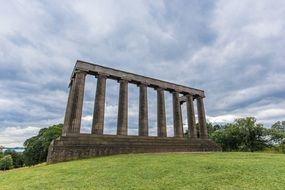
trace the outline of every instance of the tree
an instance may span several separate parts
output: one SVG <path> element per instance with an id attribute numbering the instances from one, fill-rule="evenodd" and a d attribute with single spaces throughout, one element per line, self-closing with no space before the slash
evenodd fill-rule
<path id="1" fill-rule="evenodd" d="M 44 128 L 40 130 L 37 136 L 32 137 L 28 139 L 24 142 L 25 150 L 23 154 L 24 154 L 24 159 L 25 165 L 29 166 L 37 164 L 46 161 L 47 154 L 48 152 L 48 148 L 52 140 L 53 140 L 60 136 L 62 132 L 63 124 L 57 124 L 59 125 L 54 125 L 47 128 Z"/>
<path id="2" fill-rule="evenodd" d="M 285 121 L 279 121 L 275 123 L 274 123 L 268 131 L 269 141 L 272 148 L 279 152 L 285 153 Z"/>
<path id="3" fill-rule="evenodd" d="M 219 124 L 214 124 L 210 122 L 208 122 L 207 121 L 206 126 L 208 130 L 208 134 L 210 138 L 211 136 L 211 134 L 216 131 L 220 129 L 224 128 L 224 126 Z M 195 125 L 198 139 L 200 136 L 200 128 L 199 123 L 196 123 Z M 184 136 L 188 136 L 189 131 L 188 130 L 187 128 L 185 132 L 184 131 Z"/>
<path id="4" fill-rule="evenodd" d="M 272 145 L 277 144 L 285 144 L 285 133 L 280 132 L 280 131 L 273 128 L 272 128 L 268 130 L 268 134 L 270 139 L 270 142 Z"/>
<path id="5" fill-rule="evenodd" d="M 23 153 L 14 151 L 15 150 L 7 150 L 3 153 L 6 155 L 11 155 L 11 156 L 13 163 L 13 168 L 17 168 L 25 166 L 24 165 L 24 160 Z"/>
<path id="6" fill-rule="evenodd" d="M 210 123 L 212 122 L 207 122 L 206 125 L 208 130 L 208 134 L 211 138 L 212 133 L 213 133 L 218 130 L 224 128 L 224 125 L 216 124 Z"/>
<path id="7" fill-rule="evenodd" d="M 271 126 L 271 129 L 274 129 L 284 134 L 285 134 L 285 121 L 279 121 L 275 123 Z"/>
<path id="8" fill-rule="evenodd" d="M 223 150 L 230 151 L 251 151 L 251 152 L 260 150 L 264 149 L 267 145 L 267 141 L 265 137 L 266 137 L 267 131 L 261 124 L 256 123 L 256 119 L 253 117 L 245 117 L 247 118 L 242 118 L 236 119 L 233 123 L 229 124 L 228 124 L 223 128 L 213 132 L 212 136 L 213 140 L 214 140 L 222 146 Z"/>
<path id="9" fill-rule="evenodd" d="M 8 155 L 4 156 L 4 157 L 0 159 L 0 169 L 3 170 L 8 170 L 12 168 L 13 168 L 13 161 L 11 155 Z"/>

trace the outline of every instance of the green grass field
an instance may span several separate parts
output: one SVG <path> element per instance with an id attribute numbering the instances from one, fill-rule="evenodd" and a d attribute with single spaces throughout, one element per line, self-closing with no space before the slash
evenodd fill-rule
<path id="1" fill-rule="evenodd" d="M 285 154 L 255 153 L 158 153 L 156 154 L 139 154 L 119 155 L 74 161 L 49 165 L 44 164 L 29 168 L 24 168 L 0 172 L 0 190 L 11 189 L 41 189 L 101 189 L 153 189 L 215 189 L 267 189 L 285 189 Z"/>

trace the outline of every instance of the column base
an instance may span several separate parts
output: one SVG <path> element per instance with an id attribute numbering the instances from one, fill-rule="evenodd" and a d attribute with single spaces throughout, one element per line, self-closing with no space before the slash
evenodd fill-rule
<path id="1" fill-rule="evenodd" d="M 50 145 L 48 154 L 47 163 L 53 163 L 70 160 L 74 160 L 82 158 L 94 157 L 98 156 L 119 154 L 128 153 L 137 153 L 160 152 L 193 152 L 216 151 L 221 151 L 221 147 L 210 139 L 192 139 L 186 138 L 164 137 L 152 137 L 130 136 L 104 135 L 76 134 L 69 135 L 63 136 L 53 141 Z"/>

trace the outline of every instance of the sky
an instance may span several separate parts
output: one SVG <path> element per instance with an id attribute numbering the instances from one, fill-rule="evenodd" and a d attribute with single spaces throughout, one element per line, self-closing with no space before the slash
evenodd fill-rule
<path id="1" fill-rule="evenodd" d="M 285 0 L 220 0 L 214 1 L 202 0 L 154 0 L 119 0 L 89 1 L 63 0 L 59 1 L 53 0 L 16 0 L 6 1 L 2 0 L 0 8 L 0 144 L 8 147 L 21 146 L 26 139 L 37 134 L 39 129 L 63 122 L 67 99 L 69 79 L 77 59 L 106 66 L 204 90 L 206 95 L 205 102 L 207 121 L 217 123 L 232 122 L 235 118 L 253 116 L 267 128 L 277 121 L 285 119 Z M 118 98 L 118 82 L 111 80 L 107 80 L 105 124 L 104 133 L 115 135 Z M 87 75 L 85 90 L 81 133 L 90 133 L 96 85 L 96 78 Z M 138 123 L 138 86 L 129 85 L 129 134 L 137 135 Z M 156 135 L 156 91 L 148 88 L 150 135 Z M 173 136 L 171 98 L 171 94 L 166 92 L 166 104 L 168 135 Z M 187 125 L 186 108 L 183 104 L 183 123 Z"/>

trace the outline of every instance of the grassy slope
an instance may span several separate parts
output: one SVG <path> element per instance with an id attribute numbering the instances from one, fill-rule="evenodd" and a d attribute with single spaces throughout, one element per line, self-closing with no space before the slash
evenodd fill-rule
<path id="1" fill-rule="evenodd" d="M 82 189 L 184 189 L 267 189 L 285 189 L 285 155 L 279 154 L 253 153 L 166 153 L 164 154 L 140 154 L 120 155 L 81 160 L 49 165 L 45 164 L 30 168 L 23 168 L 4 172 L 0 172 L 0 189 Z"/>

